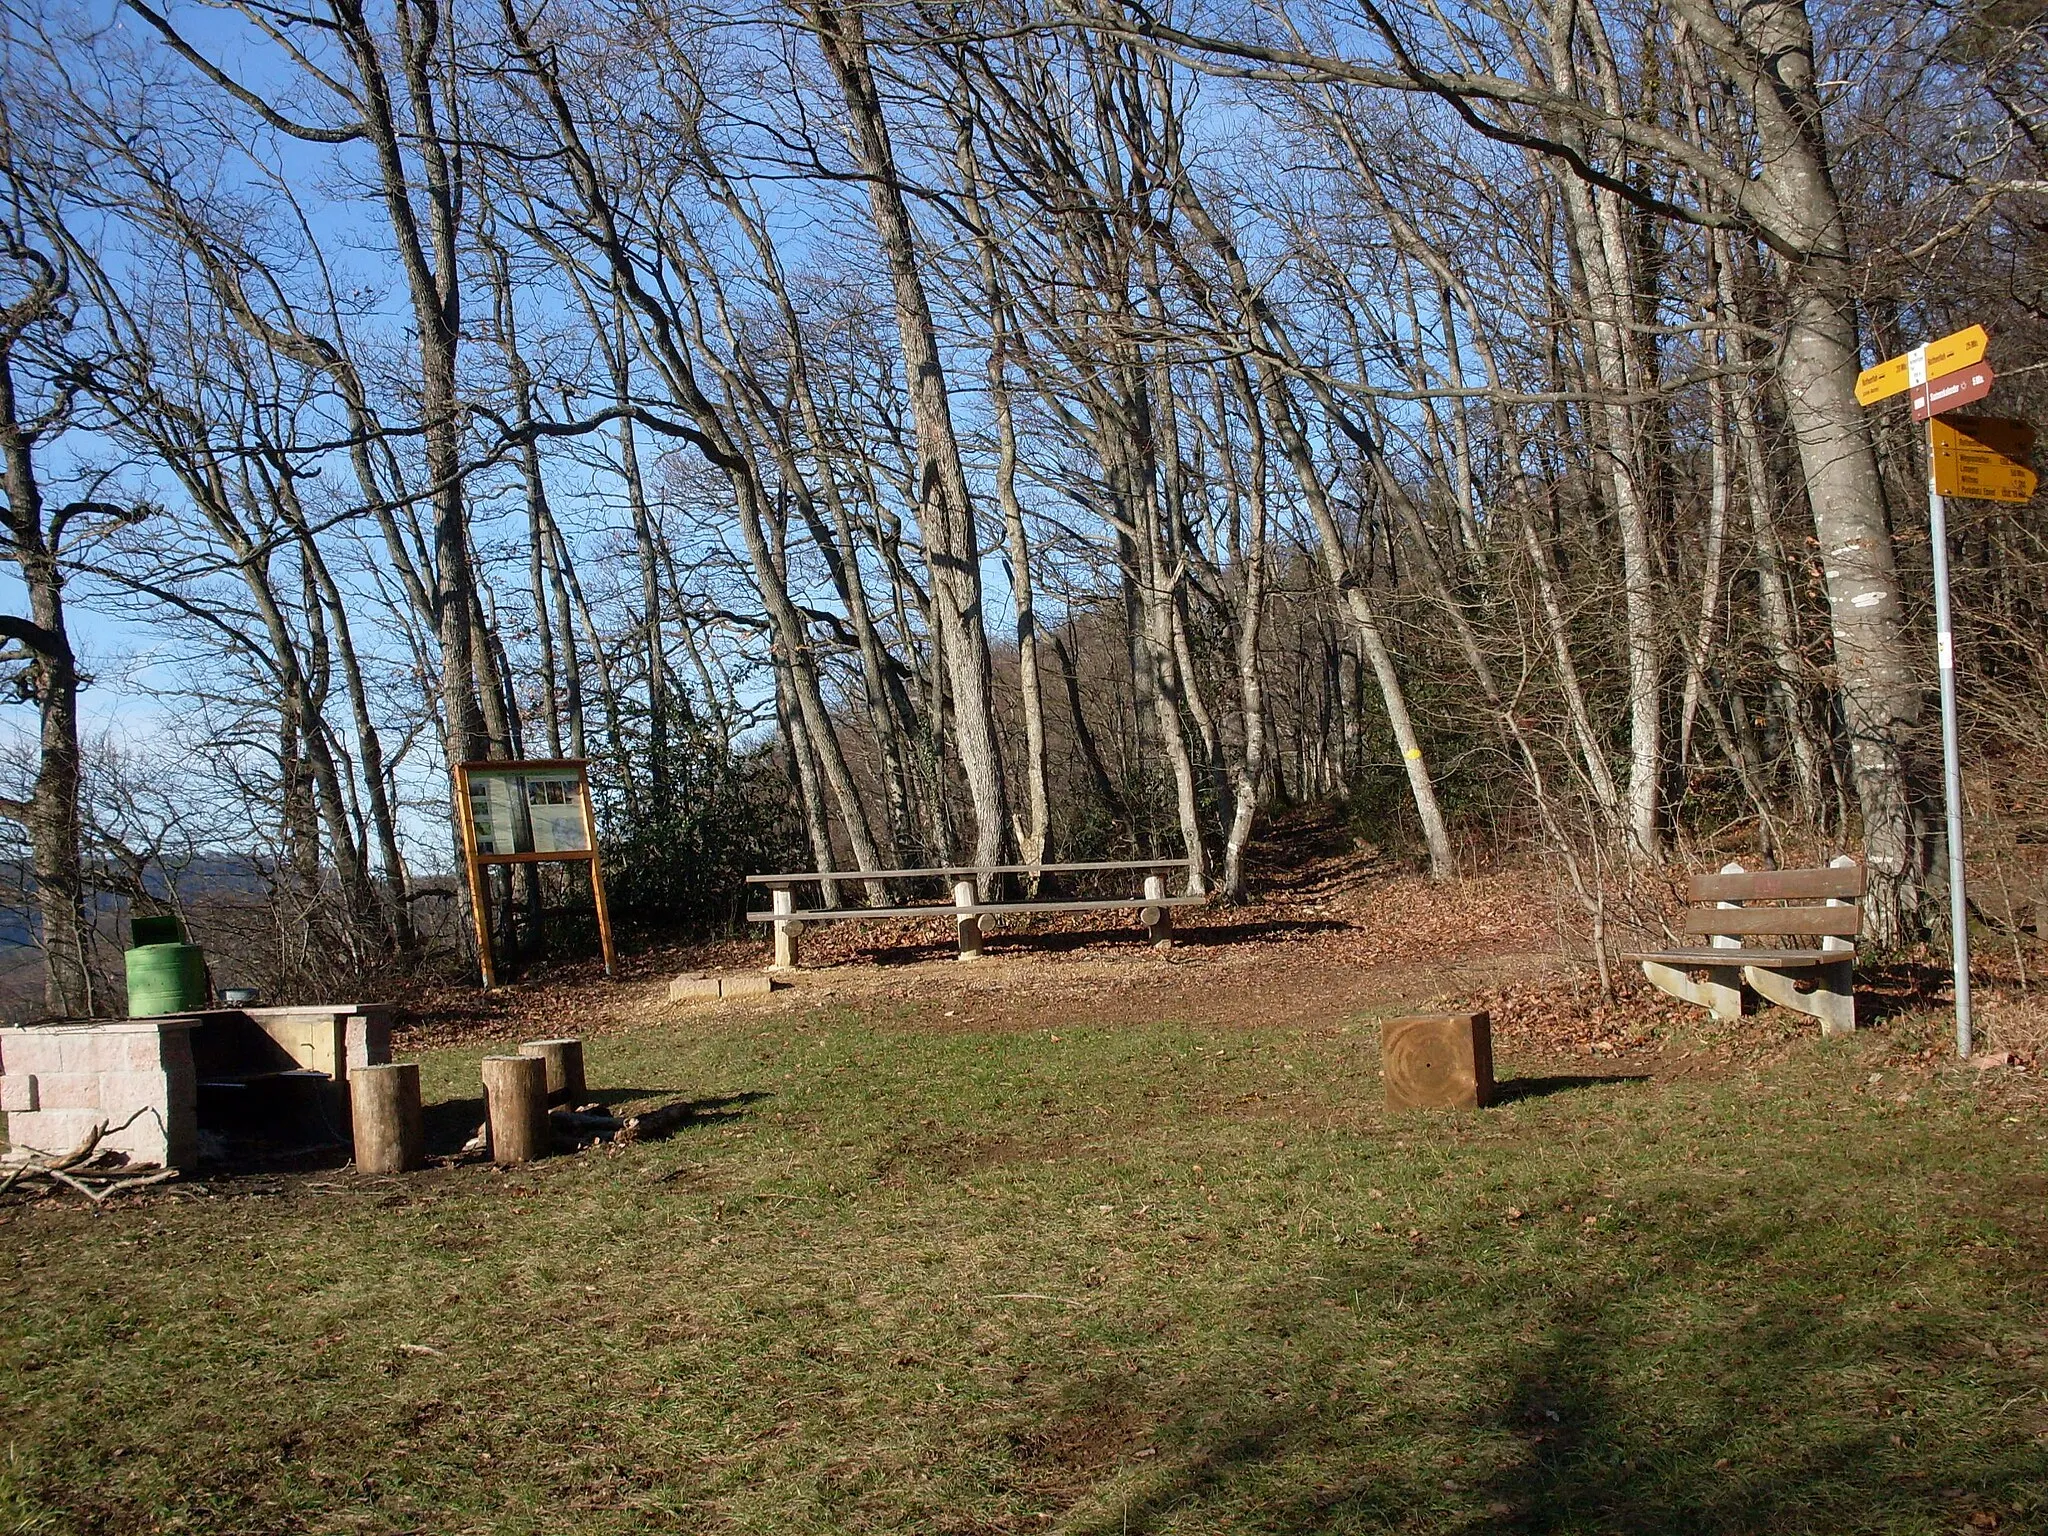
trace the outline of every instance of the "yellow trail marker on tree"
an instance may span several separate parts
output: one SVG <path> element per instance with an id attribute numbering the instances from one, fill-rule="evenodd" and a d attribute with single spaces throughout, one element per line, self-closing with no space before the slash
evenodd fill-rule
<path id="1" fill-rule="evenodd" d="M 1915 353 L 1925 354 L 1921 380 L 1935 378 L 1983 360 L 1988 344 L 1988 335 L 1982 325 L 1974 325 L 1909 352 L 1895 356 L 1864 371 L 1859 375 L 1855 392 L 1858 403 L 1867 406 L 1905 391 L 1915 382 L 1911 364 Z"/>

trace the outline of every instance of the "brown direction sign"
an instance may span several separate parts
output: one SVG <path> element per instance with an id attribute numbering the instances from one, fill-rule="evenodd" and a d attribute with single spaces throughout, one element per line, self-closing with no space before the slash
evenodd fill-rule
<path id="1" fill-rule="evenodd" d="M 1997 418 L 1951 416 L 1933 418 L 1930 428 L 1935 493 L 1945 495 L 2008 502 L 2028 502 L 2037 487 L 2037 477 L 2028 465 L 2035 439 L 2034 429 L 2025 422 Z"/>
<path id="2" fill-rule="evenodd" d="M 1912 420 L 1921 421 L 1932 416 L 1978 402 L 1988 394 L 1996 375 L 1989 363 L 1978 363 L 1938 377 L 1930 377 L 1926 383 L 1913 385 L 1911 391 Z"/>
<path id="3" fill-rule="evenodd" d="M 1974 325 L 1913 350 L 1924 354 L 1925 365 L 1921 377 L 1933 379 L 1981 361 L 1988 346 L 1988 335 L 1983 326 Z M 1860 404 L 1867 406 L 1907 390 L 1912 382 L 1911 353 L 1903 353 L 1860 373 L 1856 387 L 1856 398 Z"/>

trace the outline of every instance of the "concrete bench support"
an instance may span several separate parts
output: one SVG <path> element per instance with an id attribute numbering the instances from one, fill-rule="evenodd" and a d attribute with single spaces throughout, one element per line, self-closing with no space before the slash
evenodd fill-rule
<path id="1" fill-rule="evenodd" d="M 1146 906 L 1139 911 L 1149 938 L 1155 949 L 1163 952 L 1171 948 L 1173 940 L 1171 908 L 1163 904 L 1166 893 L 1164 876 L 1147 874 L 1143 880 L 1143 891 L 1146 901 L 1159 904 Z"/>
<path id="2" fill-rule="evenodd" d="M 979 959 L 982 953 L 982 935 L 979 916 L 970 911 L 963 911 L 956 919 L 959 951 L 958 958 L 963 962 Z M 977 904 L 976 882 L 972 879 L 963 879 L 952 882 L 952 891 L 955 908 L 970 909 Z"/>
<path id="3" fill-rule="evenodd" d="M 1716 1020 L 1739 1021 L 1743 1014 L 1743 970 L 1734 966 L 1702 968 L 1698 981 L 1686 970 L 1659 962 L 1646 960 L 1641 962 L 1646 979 L 1667 994 L 1708 1009 Z"/>
<path id="4" fill-rule="evenodd" d="M 1818 1020 L 1825 1038 L 1855 1034 L 1855 1013 L 1853 997 L 1853 961 L 1846 960 L 1813 968 L 1810 974 L 1815 983 L 1813 992 L 1799 993 L 1791 974 L 1754 965 L 1743 967 L 1742 978 L 1754 992 L 1768 1001 Z"/>
<path id="5" fill-rule="evenodd" d="M 787 971 L 796 969 L 800 962 L 799 940 L 802 932 L 802 922 L 787 915 L 795 909 L 792 888 L 787 885 L 778 885 L 771 890 L 771 905 L 774 913 L 773 932 L 774 945 L 771 969 Z"/>

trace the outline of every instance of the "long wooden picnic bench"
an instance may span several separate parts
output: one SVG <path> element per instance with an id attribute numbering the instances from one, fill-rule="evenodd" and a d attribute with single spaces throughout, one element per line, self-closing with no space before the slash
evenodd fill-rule
<path id="1" fill-rule="evenodd" d="M 1718 873 L 1691 878 L 1682 932 L 1709 938 L 1709 946 L 1627 954 L 1623 958 L 1639 962 L 1647 979 L 1661 990 L 1711 1011 L 1716 1018 L 1734 1020 L 1742 1016 L 1746 989 L 1770 1001 L 1820 1020 L 1823 1035 L 1846 1035 L 1855 1032 L 1853 970 L 1867 877 L 1865 868 L 1844 855 L 1823 868 L 1750 871 L 1732 862 Z M 1773 947 L 1741 942 L 1762 937 L 1819 939 L 1819 947 Z M 1812 980 L 1812 991 L 1800 991 L 1797 980 Z"/>
<path id="2" fill-rule="evenodd" d="M 982 954 L 983 918 L 1008 915 L 1135 910 L 1156 950 L 1172 946 L 1172 908 L 1208 904 L 1207 895 L 1167 895 L 1164 872 L 1190 868 L 1186 859 L 979 866 L 940 866 L 918 869 L 867 871 L 819 871 L 750 875 L 746 883 L 770 888 L 772 908 L 747 912 L 747 921 L 772 925 L 774 949 L 770 969 L 794 969 L 800 962 L 799 940 L 807 923 L 850 920 L 954 918 L 961 961 L 971 961 Z M 983 879 L 1006 875 L 1095 874 L 1105 873 L 1141 873 L 1141 892 L 1135 896 L 1065 900 L 980 900 L 979 893 Z M 796 886 L 861 882 L 895 882 L 942 879 L 950 883 L 952 898 L 948 903 L 797 907 L 794 896 Z"/>

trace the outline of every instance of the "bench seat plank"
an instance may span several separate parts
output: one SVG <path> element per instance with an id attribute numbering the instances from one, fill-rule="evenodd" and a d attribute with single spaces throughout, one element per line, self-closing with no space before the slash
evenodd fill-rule
<path id="1" fill-rule="evenodd" d="M 1759 966 L 1772 969 L 1803 969 L 1854 960 L 1854 951 L 1838 951 L 1723 947 L 1624 954 L 1623 960 L 1638 962 L 1643 961 L 1686 968 Z"/>
<path id="2" fill-rule="evenodd" d="M 1210 898 L 1204 896 L 1171 896 L 1155 898 L 1135 897 L 1098 900 L 992 903 L 963 906 L 944 904 L 868 908 L 858 907 L 792 910 L 786 913 L 751 911 L 746 914 L 749 922 L 774 922 L 780 920 L 818 921 L 915 917 L 944 918 L 971 915 L 989 915 L 1099 911 L 1156 907 L 1180 907 L 1208 905 Z"/>
<path id="3" fill-rule="evenodd" d="M 886 869 L 867 871 L 819 871 L 746 876 L 746 883 L 772 886 L 813 883 L 823 880 L 848 883 L 876 880 L 928 878 L 968 878 L 982 875 L 1074 873 L 1120 871 L 1185 870 L 1191 862 L 1184 857 L 1176 859 L 997 866 L 949 866 L 918 869 Z"/>

